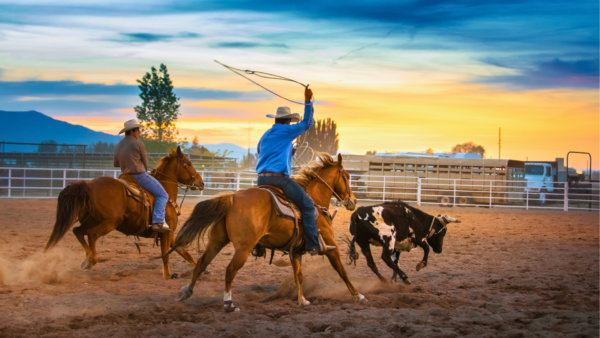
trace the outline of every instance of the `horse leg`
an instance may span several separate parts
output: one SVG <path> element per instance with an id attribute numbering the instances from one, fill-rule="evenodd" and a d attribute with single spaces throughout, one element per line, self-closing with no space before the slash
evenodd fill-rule
<path id="1" fill-rule="evenodd" d="M 425 241 L 425 239 L 422 240 L 417 242 L 417 245 L 422 248 L 424 252 L 424 256 L 422 261 L 416 265 L 416 271 L 420 271 L 422 269 L 427 266 L 428 261 L 428 257 L 430 249 L 428 244 Z"/>
<path id="2" fill-rule="evenodd" d="M 77 239 L 80 243 L 84 249 L 86 253 L 86 259 L 82 263 L 80 267 L 82 270 L 86 270 L 90 267 L 88 263 L 89 259 L 92 255 L 91 250 L 88 244 L 85 239 L 85 234 L 86 236 L 87 229 L 82 226 L 77 227 L 73 228 L 73 232 Z"/>
<path id="3" fill-rule="evenodd" d="M 383 248 L 382 255 L 382 259 L 394 272 L 396 274 L 400 276 L 405 284 L 410 285 L 411 283 L 407 276 L 406 275 L 392 260 L 392 250 L 385 246 Z"/>
<path id="4" fill-rule="evenodd" d="M 211 262 L 217 254 L 221 251 L 223 247 L 229 243 L 229 241 L 218 241 L 210 237 L 205 251 L 195 264 L 195 266 L 191 280 L 191 282 L 187 285 L 182 287 L 180 291 L 177 293 L 176 298 L 177 301 L 183 301 L 188 298 L 193 294 L 193 289 L 195 285 L 201 274 Z"/>
<path id="5" fill-rule="evenodd" d="M 353 296 L 357 301 L 362 301 L 366 298 L 358 292 L 354 287 L 350 281 L 348 277 L 342 262 L 340 253 L 339 248 L 334 238 L 333 234 L 333 230 L 329 227 L 321 227 L 321 232 L 323 239 L 327 245 L 336 247 L 336 250 L 327 253 L 326 255 L 329 261 L 333 268 L 337 271 L 339 275 L 345 283 L 349 290 Z"/>
<path id="6" fill-rule="evenodd" d="M 168 233 L 164 233 L 160 234 L 161 254 L 162 254 L 163 268 L 162 270 L 164 279 L 167 280 L 171 279 L 172 277 L 169 264 L 169 255 L 165 254 L 169 251 L 172 242 L 171 239 L 171 232 Z"/>
<path id="7" fill-rule="evenodd" d="M 90 268 L 97 263 L 96 248 L 96 242 L 99 238 L 104 236 L 112 231 L 117 227 L 120 222 L 113 220 L 104 220 L 99 224 L 95 227 L 92 228 L 87 231 L 88 235 L 88 239 L 90 250 L 91 255 L 87 257 L 86 261 L 83 263 L 86 265 L 81 268 L 84 270 Z"/>
<path id="8" fill-rule="evenodd" d="M 368 241 L 357 241 L 357 243 L 361 249 L 361 250 L 367 261 L 367 263 L 369 267 L 376 275 L 382 282 L 387 282 L 387 281 L 379 272 L 377 267 L 375 263 L 370 249 L 370 245 Z"/>
<path id="9" fill-rule="evenodd" d="M 239 311 L 239 308 L 235 307 L 232 300 L 232 294 L 231 292 L 233 279 L 234 279 L 238 271 L 242 268 L 246 261 L 254 245 L 248 245 L 250 246 L 237 248 L 231 261 L 226 270 L 226 275 L 224 297 L 224 311 L 229 312 Z"/>
<path id="10" fill-rule="evenodd" d="M 298 289 L 298 301 L 299 305 L 304 306 L 310 305 L 310 302 L 305 299 L 303 295 L 302 285 L 303 281 L 303 275 L 301 269 L 302 255 L 293 254 L 292 265 L 294 272 L 295 281 Z"/>

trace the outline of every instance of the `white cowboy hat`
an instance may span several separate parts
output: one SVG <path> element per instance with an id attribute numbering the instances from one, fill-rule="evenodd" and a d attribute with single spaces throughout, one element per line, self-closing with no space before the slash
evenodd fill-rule
<path id="1" fill-rule="evenodd" d="M 135 119 L 131 119 L 133 120 L 129 120 L 124 123 L 124 128 L 118 133 L 121 134 L 132 129 L 139 128 L 143 128 L 144 126 L 137 123 L 139 122 Z"/>
<path id="2" fill-rule="evenodd" d="M 288 107 L 279 107 L 277 110 L 276 115 L 273 115 L 269 114 L 265 116 L 269 118 L 284 119 L 290 119 L 293 121 L 291 122 L 296 122 L 300 121 L 300 115 L 297 113 L 292 113 L 290 108 Z"/>

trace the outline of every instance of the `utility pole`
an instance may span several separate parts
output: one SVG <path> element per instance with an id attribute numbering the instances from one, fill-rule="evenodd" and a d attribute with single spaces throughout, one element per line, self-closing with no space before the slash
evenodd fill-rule
<path id="1" fill-rule="evenodd" d="M 499 159 L 501 159 L 501 127 L 499 127 Z"/>

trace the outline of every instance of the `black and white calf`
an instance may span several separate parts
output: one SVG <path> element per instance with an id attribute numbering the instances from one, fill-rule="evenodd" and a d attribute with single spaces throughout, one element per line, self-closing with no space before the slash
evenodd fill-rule
<path id="1" fill-rule="evenodd" d="M 434 252 L 438 254 L 442 252 L 443 240 L 447 230 L 447 225 L 452 222 L 461 223 L 456 219 L 445 215 L 432 216 L 401 201 L 396 202 L 388 202 L 378 205 L 358 208 L 352 215 L 349 228 L 353 238 L 350 244 L 351 252 L 355 252 L 354 242 L 358 244 L 366 258 L 368 265 L 381 281 L 387 281 L 379 272 L 373 260 L 370 248 L 370 244 L 383 247 L 382 259 L 394 272 L 392 279 L 396 280 L 397 275 L 401 277 L 404 283 L 411 284 L 407 276 L 398 266 L 400 251 L 410 251 L 417 246 L 421 247 L 424 251 L 424 258 L 416 267 L 417 272 L 427 266 L 430 245 Z"/>

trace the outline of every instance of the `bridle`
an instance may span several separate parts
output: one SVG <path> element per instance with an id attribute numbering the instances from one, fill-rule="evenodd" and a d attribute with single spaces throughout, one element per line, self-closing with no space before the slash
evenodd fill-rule
<path id="1" fill-rule="evenodd" d="M 342 167 L 338 167 L 338 174 L 337 178 L 335 182 L 337 183 L 339 180 L 341 175 L 342 179 L 343 178 L 345 186 L 346 186 L 346 191 L 348 195 L 346 199 L 342 199 L 334 190 L 333 188 L 322 179 L 318 173 L 313 170 L 308 166 L 305 167 L 310 169 L 321 182 L 322 183 L 331 191 L 335 198 L 345 206 L 346 206 L 351 203 L 351 194 L 350 185 L 348 179 L 347 179 L 345 174 L 348 173 Z"/>
<path id="2" fill-rule="evenodd" d="M 184 162 L 182 164 L 182 158 L 177 155 L 177 169 L 176 176 L 177 178 L 180 166 L 182 166 L 188 175 L 190 180 L 186 183 L 179 182 L 179 181 L 162 172 L 158 171 L 158 168 L 154 169 L 155 172 L 167 178 L 173 182 L 159 181 L 165 183 L 178 184 L 179 188 L 186 189 L 186 193 L 189 188 L 194 187 L 199 188 L 203 188 L 203 184 L 198 186 L 195 182 L 196 178 L 200 175 L 197 173 L 192 173 L 190 169 L 188 164 Z"/>

